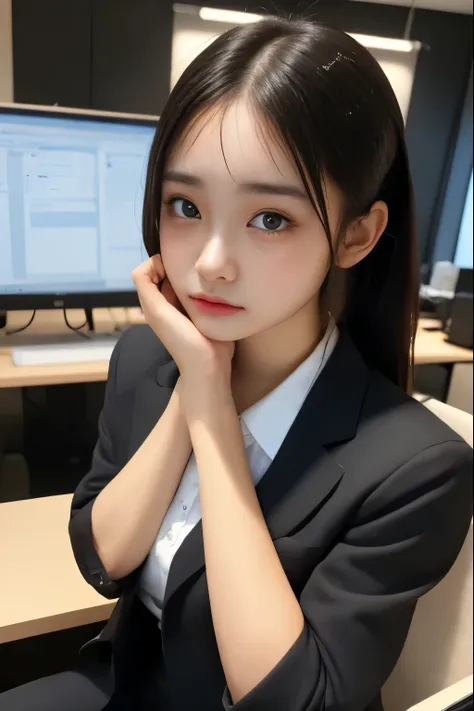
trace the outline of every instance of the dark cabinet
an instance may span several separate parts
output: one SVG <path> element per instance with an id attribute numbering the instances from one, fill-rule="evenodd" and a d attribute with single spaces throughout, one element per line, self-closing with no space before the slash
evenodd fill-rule
<path id="1" fill-rule="evenodd" d="M 172 33 L 172 2 L 167 0 L 92 0 L 92 62 L 91 85 L 91 107 L 97 109 L 155 114 L 161 113 L 170 91 Z"/>
<path id="2" fill-rule="evenodd" d="M 14 102 L 38 104 L 70 106 L 84 108 L 90 107 L 91 39 L 91 0 L 12 0 L 13 69 L 14 73 Z"/>
<path id="3" fill-rule="evenodd" d="M 169 93 L 171 65 L 172 25 L 172 0 L 12 0 L 13 59 L 14 63 L 14 98 L 16 102 L 129 112 L 160 114 Z"/>

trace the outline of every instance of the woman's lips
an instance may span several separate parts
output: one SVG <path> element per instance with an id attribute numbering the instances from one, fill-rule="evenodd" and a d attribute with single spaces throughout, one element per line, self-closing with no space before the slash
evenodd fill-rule
<path id="1" fill-rule="evenodd" d="M 193 302 L 198 310 L 209 315 L 218 316 L 229 316 L 244 310 L 242 307 L 238 307 L 228 304 L 211 302 L 199 297 L 191 297 Z"/>

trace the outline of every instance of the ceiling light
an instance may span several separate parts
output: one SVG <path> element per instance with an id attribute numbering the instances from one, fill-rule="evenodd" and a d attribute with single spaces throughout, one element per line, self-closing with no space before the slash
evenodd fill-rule
<path id="1" fill-rule="evenodd" d="M 199 12 L 199 16 L 203 20 L 215 22 L 223 22 L 231 24 L 245 24 L 255 22 L 261 20 L 263 16 L 245 12 L 206 7 L 202 7 Z"/>
<path id="2" fill-rule="evenodd" d="M 420 48 L 420 43 L 407 40 L 388 38 L 369 35 L 351 34 L 351 36 L 361 44 L 368 49 L 375 49 L 393 51 L 404 52 L 408 53 Z"/>
<path id="3" fill-rule="evenodd" d="M 201 7 L 199 10 L 199 16 L 203 21 L 220 22 L 234 25 L 252 23 L 263 19 L 262 15 L 252 13 L 207 7 Z M 420 48 L 420 43 L 407 40 L 389 38 L 358 34 L 351 34 L 351 36 L 368 49 L 374 49 L 403 52 L 408 53 Z M 182 5 L 182 9 L 190 7 Z"/>

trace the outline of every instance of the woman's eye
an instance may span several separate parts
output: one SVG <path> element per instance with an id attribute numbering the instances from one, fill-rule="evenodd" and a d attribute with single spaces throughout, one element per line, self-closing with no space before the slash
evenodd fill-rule
<path id="1" fill-rule="evenodd" d="M 172 198 L 169 203 L 173 208 L 175 212 L 179 217 L 187 219 L 195 219 L 200 217 L 199 211 L 195 205 L 190 201 L 183 198 Z"/>
<path id="2" fill-rule="evenodd" d="M 280 231 L 286 228 L 290 223 L 288 219 L 277 213 L 268 212 L 266 213 L 261 213 L 251 220 L 250 224 L 255 227 L 264 231 Z"/>

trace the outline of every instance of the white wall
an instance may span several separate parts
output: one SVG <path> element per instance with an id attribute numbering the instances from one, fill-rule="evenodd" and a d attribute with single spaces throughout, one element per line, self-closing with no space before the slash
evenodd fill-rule
<path id="1" fill-rule="evenodd" d="M 174 12 L 174 20 L 172 52 L 171 89 L 175 84 L 179 77 L 189 63 L 220 34 L 234 26 L 223 22 L 211 22 L 202 20 L 196 15 L 187 14 L 182 12 Z M 379 50 L 371 50 L 388 77 L 393 87 L 401 107 L 405 120 L 408 114 L 417 62 L 419 54 L 417 50 L 408 53 L 395 51 Z"/>
<path id="2" fill-rule="evenodd" d="M 396 95 L 406 123 L 410 105 L 415 75 L 419 54 L 419 50 L 414 50 L 409 53 L 373 49 L 370 50 L 381 66 L 389 80 Z"/>
<path id="3" fill-rule="evenodd" d="M 200 53 L 216 38 L 221 34 L 234 26 L 228 23 L 204 21 L 198 17 L 179 12 L 174 12 L 174 17 L 172 47 L 171 88 L 173 88 L 184 70 L 193 60 Z"/>
<path id="4" fill-rule="evenodd" d="M 12 47 L 12 30 L 11 7 L 11 0 L 0 0 L 0 102 L 13 102 L 13 70 Z"/>

